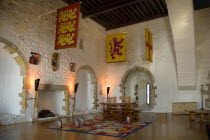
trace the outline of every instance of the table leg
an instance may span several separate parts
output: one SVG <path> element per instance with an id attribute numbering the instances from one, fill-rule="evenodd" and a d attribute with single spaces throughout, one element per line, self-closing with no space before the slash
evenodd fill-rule
<path id="1" fill-rule="evenodd" d="M 190 121 L 194 121 L 195 117 L 196 114 L 194 113 L 190 113 Z"/>
<path id="2" fill-rule="evenodd" d="M 200 115 L 200 122 L 204 122 L 205 118 L 205 116 L 202 112 Z"/>
<path id="3" fill-rule="evenodd" d="M 135 120 L 139 120 L 139 113 L 138 112 L 134 112 L 135 114 Z"/>

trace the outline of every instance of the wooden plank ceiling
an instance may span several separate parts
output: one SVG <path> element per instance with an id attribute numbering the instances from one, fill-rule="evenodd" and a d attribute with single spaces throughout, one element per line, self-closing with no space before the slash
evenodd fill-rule
<path id="1" fill-rule="evenodd" d="M 107 30 L 115 29 L 121 27 L 146 21 L 162 17 L 169 15 L 168 14 L 167 8 L 165 0 L 62 0 L 65 2 L 70 5 L 74 3 L 81 2 L 81 10 L 83 18 L 88 18 L 88 17 L 92 19 L 101 25 Z"/>
<path id="2" fill-rule="evenodd" d="M 204 9 L 205 8 L 209 8 L 210 6 L 210 0 L 193 0 L 194 4 L 194 10 Z"/>

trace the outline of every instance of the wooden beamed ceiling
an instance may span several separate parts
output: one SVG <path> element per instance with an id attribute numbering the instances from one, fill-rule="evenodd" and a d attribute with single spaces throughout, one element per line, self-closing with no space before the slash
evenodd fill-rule
<path id="1" fill-rule="evenodd" d="M 117 28 L 126 26 L 158 18 L 163 17 L 168 15 L 167 7 L 166 4 L 165 0 L 62 0 L 65 2 L 70 5 L 79 2 L 81 2 L 81 7 L 82 17 L 84 18 L 88 18 L 88 17 L 92 19 L 101 25 L 107 30 L 115 29 Z"/>

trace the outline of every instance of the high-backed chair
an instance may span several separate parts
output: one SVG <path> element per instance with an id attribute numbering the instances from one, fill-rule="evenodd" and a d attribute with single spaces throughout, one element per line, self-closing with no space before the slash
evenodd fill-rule
<path id="1" fill-rule="evenodd" d="M 117 102 L 117 98 L 115 97 L 108 97 L 107 102 L 108 103 L 116 103 Z"/>
<path id="2" fill-rule="evenodd" d="M 106 110 L 104 110 L 104 118 L 107 119 L 114 119 L 114 111 L 116 110 L 117 106 L 118 105 L 110 104 L 106 106 Z M 117 98 L 115 97 L 108 97 L 107 102 L 108 103 L 116 103 L 117 102 Z"/>
<path id="3" fill-rule="evenodd" d="M 127 97 L 123 96 L 122 98 L 122 102 L 125 103 L 130 103 L 131 101 L 131 97 L 129 96 Z"/>
<path id="4" fill-rule="evenodd" d="M 132 105 L 127 104 L 122 107 L 123 113 L 122 118 L 125 120 L 127 116 L 129 116 L 131 120 L 139 120 L 139 112 L 141 111 L 137 110 L 133 110 L 132 107 Z M 131 97 L 130 96 L 128 97 L 124 97 L 126 96 L 122 97 L 122 102 L 125 103 L 131 103 Z"/>

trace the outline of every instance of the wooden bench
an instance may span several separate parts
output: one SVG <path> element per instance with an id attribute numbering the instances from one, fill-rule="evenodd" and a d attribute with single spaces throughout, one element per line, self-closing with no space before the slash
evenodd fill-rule
<path id="1" fill-rule="evenodd" d="M 128 110 L 112 109 L 103 109 L 103 115 L 104 119 L 108 119 L 121 120 L 126 120 L 126 117 L 129 116 L 132 122 L 134 120 L 139 120 L 139 112 L 141 111 L 135 110 Z"/>
<path id="2" fill-rule="evenodd" d="M 123 114 L 123 119 L 126 119 L 127 116 L 129 116 L 132 122 L 134 120 L 139 120 L 139 112 L 141 111 L 135 110 L 122 110 Z"/>
<path id="3" fill-rule="evenodd" d="M 135 103 L 101 103 L 103 106 L 103 117 L 106 119 L 124 120 L 126 120 L 127 115 L 128 116 L 132 119 L 130 120 L 139 120 L 139 112 L 141 111 L 135 110 L 134 109 L 135 105 L 138 105 L 134 102 Z"/>
<path id="4" fill-rule="evenodd" d="M 115 119 L 115 115 L 117 111 L 122 111 L 118 109 L 102 109 L 103 111 L 103 115 L 104 119 Z"/>
<path id="5" fill-rule="evenodd" d="M 194 121 L 196 119 L 194 118 L 199 118 L 201 123 L 202 122 L 203 122 L 209 118 L 208 114 L 210 114 L 210 110 L 197 110 L 193 111 L 190 111 L 190 121 Z"/>

